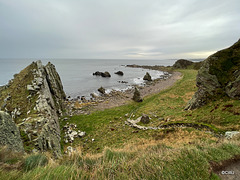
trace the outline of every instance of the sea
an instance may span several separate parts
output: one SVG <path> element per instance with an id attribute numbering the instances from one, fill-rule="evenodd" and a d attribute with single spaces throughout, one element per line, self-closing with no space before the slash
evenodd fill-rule
<path id="1" fill-rule="evenodd" d="M 139 65 L 162 65 L 166 66 L 173 65 L 177 59 L 163 60 L 142 60 L 110 59 L 41 59 L 44 65 L 50 62 L 54 64 L 61 78 L 66 95 L 72 98 L 76 98 L 78 96 L 84 96 L 89 99 L 91 93 L 99 94 L 100 93 L 96 90 L 101 87 L 105 88 L 107 93 L 111 92 L 113 90 L 123 91 L 133 87 L 133 85 L 144 85 L 144 81 L 143 78 L 147 71 L 149 72 L 153 79 L 158 78 L 164 73 L 160 71 L 150 70 L 139 68 L 134 68 L 126 67 L 126 65 L 136 64 Z M 12 79 L 14 74 L 18 73 L 27 66 L 38 59 L 0 59 L 0 86 L 7 84 L 10 79 Z M 97 71 L 103 72 L 107 71 L 111 74 L 111 78 L 105 78 L 97 76 L 93 76 L 93 73 Z M 118 71 L 122 71 L 125 75 L 120 76 L 114 73 Z M 128 83 L 120 83 L 125 80 Z"/>

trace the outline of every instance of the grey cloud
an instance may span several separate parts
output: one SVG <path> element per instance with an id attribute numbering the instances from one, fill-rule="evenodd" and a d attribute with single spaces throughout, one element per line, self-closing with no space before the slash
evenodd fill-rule
<path id="1" fill-rule="evenodd" d="M 50 58 L 143 58 L 147 59 L 180 58 L 202 58 L 217 50 L 227 47 L 239 39 L 240 26 L 239 22 L 240 18 L 239 10 L 240 4 L 240 0 L 213 0 L 209 1 L 189 0 L 136 0 L 130 1 L 124 0 L 120 1 L 112 0 L 89 0 L 85 1 L 77 0 L 62 1 L 56 0 L 26 0 L 22 1 L 12 0 L 0 0 L 0 58 L 9 57 L 19 58 L 23 57 Z"/>

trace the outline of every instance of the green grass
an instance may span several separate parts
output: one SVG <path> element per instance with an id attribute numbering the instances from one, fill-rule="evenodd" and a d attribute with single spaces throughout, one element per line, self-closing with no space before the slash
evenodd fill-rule
<path id="1" fill-rule="evenodd" d="M 7 102 L 6 109 L 7 107 L 8 112 L 10 112 L 17 108 L 21 107 L 21 115 L 17 117 L 14 119 L 16 123 L 20 123 L 21 121 L 20 120 L 27 117 L 27 113 L 30 109 L 31 111 L 35 105 L 36 100 L 37 96 L 33 95 L 30 102 L 28 101 L 27 96 L 31 94 L 30 93 L 27 89 L 27 85 L 32 84 L 32 82 L 31 82 L 34 78 L 32 73 L 30 73 L 32 69 L 36 69 L 36 64 L 32 64 L 28 66 L 24 69 L 18 74 L 15 74 L 14 77 L 13 81 L 10 83 L 8 88 L 0 91 L 0 106 L 2 106 L 4 102 L 4 100 L 8 95 L 8 93 L 11 97 Z"/>
<path id="2" fill-rule="evenodd" d="M 29 171 L 39 166 L 45 166 L 48 162 L 48 160 L 46 156 L 42 154 L 33 154 L 35 155 L 31 155 L 26 158 L 25 157 L 24 164 L 24 169 L 25 171 Z"/>
<path id="3" fill-rule="evenodd" d="M 191 111 L 185 111 L 184 108 L 196 90 L 195 82 L 197 71 L 195 70 L 178 70 L 183 74 L 183 78 L 175 83 L 176 84 L 170 88 L 160 92 L 160 93 L 146 97 L 142 103 L 137 103 L 133 102 L 123 106 L 96 112 L 89 115 L 82 115 L 70 117 L 69 121 L 61 121 L 61 128 L 68 122 L 77 124 L 79 130 L 87 132 L 85 137 L 76 139 L 72 145 L 75 146 L 82 146 L 82 152 L 91 152 L 95 153 L 100 152 L 106 147 L 120 147 L 127 143 L 140 139 L 153 139 L 161 133 L 161 130 L 155 131 L 147 130 L 149 131 L 139 131 L 135 133 L 137 130 L 124 125 L 124 121 L 132 114 L 137 118 L 143 114 L 147 114 L 152 118 L 150 123 L 146 126 L 156 126 L 168 123 L 181 122 L 185 123 L 202 124 L 208 127 L 217 133 L 226 131 L 227 130 L 235 130 L 239 129 L 239 115 L 236 113 L 240 111 L 240 102 L 236 100 L 232 100 L 226 97 L 212 102 L 198 109 Z M 62 147 L 70 145 L 62 142 Z M 224 107 L 227 105 L 232 105 L 232 107 Z M 123 116 L 128 113 L 128 117 Z M 164 118 L 164 120 L 159 120 L 159 118 Z M 95 138 L 94 142 L 90 141 Z"/>
<path id="4" fill-rule="evenodd" d="M 240 155 L 240 149 L 239 138 L 235 141 L 222 141 L 205 131 L 211 130 L 216 133 L 220 133 L 229 130 L 239 130 L 239 114 L 240 102 L 236 100 L 232 100 L 225 97 L 214 101 L 198 109 L 191 111 L 185 111 L 183 110 L 188 101 L 196 90 L 195 81 L 197 70 L 180 70 L 184 76 L 181 80 L 177 81 L 175 85 L 157 94 L 146 97 L 142 103 L 137 103 L 133 102 L 123 106 L 95 112 L 89 115 L 82 115 L 70 117 L 68 121 L 60 121 L 61 129 L 67 122 L 77 124 L 77 128 L 88 133 L 84 138 L 76 138 L 73 144 L 62 144 L 63 149 L 67 146 L 77 147 L 77 151 L 71 156 L 65 155 L 62 159 L 53 161 L 45 166 L 35 166 L 26 171 L 23 165 L 14 170 L 8 171 L 2 167 L 0 170 L 0 178 L 5 180 L 10 179 L 218 179 L 218 176 L 211 171 L 211 162 L 218 163 L 224 160 L 230 159 Z M 131 115 L 135 115 L 134 120 L 144 113 L 152 117 L 151 122 L 146 126 L 168 125 L 169 128 L 161 130 L 149 130 L 143 131 L 134 129 L 128 126 L 124 125 L 124 121 Z M 193 126 L 182 129 L 178 129 L 170 126 L 180 123 L 192 124 Z M 14 164 L 15 158 L 10 158 L 3 161 L 5 163 Z M 20 160 L 25 163 L 30 156 Z M 125 117 L 128 112 L 129 116 Z M 92 139 L 96 139 L 92 143 Z M 204 128 L 197 128 L 200 126 Z"/>
<path id="5" fill-rule="evenodd" d="M 189 179 L 219 179 L 211 170 L 211 163 L 219 163 L 227 159 L 230 159 L 240 155 L 239 141 L 219 142 L 221 143 L 209 142 L 199 142 L 199 141 L 194 144 L 182 147 L 178 147 L 172 148 L 160 143 L 144 145 L 144 149 L 140 146 L 137 147 L 133 145 L 129 147 L 121 149 L 113 149 L 107 148 L 100 154 L 96 156 L 92 155 L 85 156 L 81 154 L 76 154 L 72 156 L 66 156 L 59 162 L 54 164 L 50 164 L 44 167 L 43 166 L 39 166 L 27 172 L 25 171 L 18 170 L 7 172 L 4 169 L 0 170 L 0 179 L 18 179 L 22 180 L 33 179 L 47 179 L 51 180 L 60 179 L 126 179 L 178 179 L 182 180 Z"/>

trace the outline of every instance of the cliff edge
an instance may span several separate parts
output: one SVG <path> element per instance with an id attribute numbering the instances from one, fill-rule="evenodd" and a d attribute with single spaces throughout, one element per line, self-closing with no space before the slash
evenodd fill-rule
<path id="1" fill-rule="evenodd" d="M 226 95 L 231 98 L 236 99 L 240 99 L 240 39 L 235 44 L 228 48 L 217 52 L 206 59 L 199 70 L 196 80 L 196 85 L 199 89 L 197 91 L 189 102 L 185 109 L 188 110 L 194 109 L 202 106 L 208 103 L 212 99 L 218 96 L 224 96 Z"/>

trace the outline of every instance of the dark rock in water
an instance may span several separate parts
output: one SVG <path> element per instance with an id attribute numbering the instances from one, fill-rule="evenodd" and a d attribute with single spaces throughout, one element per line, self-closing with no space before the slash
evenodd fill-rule
<path id="1" fill-rule="evenodd" d="M 147 72 L 145 76 L 144 75 L 143 80 L 152 81 L 152 79 L 149 73 Z"/>
<path id="2" fill-rule="evenodd" d="M 193 62 L 188 60 L 182 59 L 178 59 L 180 60 L 177 60 L 173 66 L 175 68 L 181 69 L 185 69 L 189 66 L 193 64 Z"/>
<path id="3" fill-rule="evenodd" d="M 135 89 L 134 94 L 132 99 L 136 102 L 142 102 L 143 100 L 141 97 L 140 93 L 137 87 L 135 87 Z"/>
<path id="4" fill-rule="evenodd" d="M 144 114 L 143 114 L 140 121 L 141 122 L 145 124 L 147 124 L 151 121 L 150 120 L 149 116 L 148 116 Z"/>
<path id="5" fill-rule="evenodd" d="M 199 69 L 197 77 L 196 82 L 198 89 L 197 91 L 184 109 L 189 110 L 194 109 L 203 106 L 211 100 L 219 96 L 224 96 L 226 95 L 234 99 L 240 99 L 240 69 L 239 71 L 240 63 L 240 40 L 232 46 L 226 49 L 220 51 L 208 57 L 203 63 L 201 68 Z"/>
<path id="6" fill-rule="evenodd" d="M 117 81 L 120 83 L 125 83 L 125 84 L 129 82 L 125 81 Z"/>
<path id="7" fill-rule="evenodd" d="M 121 76 L 122 76 L 125 74 L 121 71 L 117 71 L 117 72 L 114 73 Z"/>
<path id="8" fill-rule="evenodd" d="M 21 139 L 19 130 L 9 114 L 5 113 L 7 112 L 0 111 L 0 145 L 2 146 L 6 146 L 10 149 L 14 151 L 23 152 L 24 152 L 23 144 Z"/>
<path id="9" fill-rule="evenodd" d="M 105 89 L 102 87 L 101 86 L 98 90 L 100 93 L 105 94 Z"/>
<path id="10" fill-rule="evenodd" d="M 106 71 L 104 72 L 95 71 L 97 72 L 93 73 L 93 75 L 105 77 L 111 77 L 110 73 Z"/>
<path id="11" fill-rule="evenodd" d="M 104 73 L 103 72 L 101 76 L 104 77 L 111 77 L 110 73 L 106 71 Z"/>
<path id="12" fill-rule="evenodd" d="M 103 72 L 95 71 L 97 72 L 93 73 L 93 75 L 100 76 L 101 76 L 101 73 Z"/>

